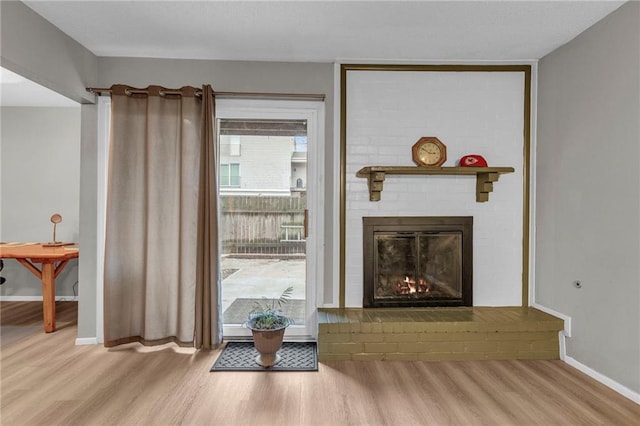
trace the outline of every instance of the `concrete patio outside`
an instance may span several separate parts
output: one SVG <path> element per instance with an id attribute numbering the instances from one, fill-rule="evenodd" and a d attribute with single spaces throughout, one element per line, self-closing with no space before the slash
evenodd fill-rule
<path id="1" fill-rule="evenodd" d="M 224 313 L 236 299 L 259 299 L 263 297 L 270 298 L 278 298 L 284 290 L 290 286 L 294 287 L 291 300 L 305 300 L 305 259 L 252 258 L 245 258 L 223 257 L 221 261 L 221 268 L 223 272 L 222 291 L 222 308 Z M 246 313 L 242 313 L 243 318 Z"/>

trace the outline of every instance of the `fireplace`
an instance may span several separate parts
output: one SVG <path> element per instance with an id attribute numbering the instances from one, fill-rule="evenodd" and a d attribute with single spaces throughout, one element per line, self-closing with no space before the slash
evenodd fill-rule
<path id="1" fill-rule="evenodd" d="M 363 308 L 388 307 L 472 306 L 472 241 L 473 217 L 363 217 L 364 279 Z"/>

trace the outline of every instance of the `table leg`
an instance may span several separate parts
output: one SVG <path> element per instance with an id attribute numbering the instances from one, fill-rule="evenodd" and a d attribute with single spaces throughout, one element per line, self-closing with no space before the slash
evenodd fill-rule
<path id="1" fill-rule="evenodd" d="M 48 333 L 55 331 L 56 326 L 55 313 L 55 263 L 49 262 L 42 262 L 42 282 L 43 304 L 43 309 L 44 331 Z"/>

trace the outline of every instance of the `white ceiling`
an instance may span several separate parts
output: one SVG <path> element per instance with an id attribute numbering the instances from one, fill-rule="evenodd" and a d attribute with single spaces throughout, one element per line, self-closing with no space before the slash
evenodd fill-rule
<path id="1" fill-rule="evenodd" d="M 537 60 L 570 40 L 620 6 L 624 1 L 377 1 L 238 1 L 108 1 L 90 0 L 62 1 L 24 0 L 25 4 L 98 56 L 324 62 L 390 62 L 523 61 Z M 2 78 L 2 106 L 11 103 L 9 89 Z"/>
<path id="2" fill-rule="evenodd" d="M 36 83 L 10 71 L 0 67 L 0 106 L 7 107 L 79 107 L 78 103 Z"/>
<path id="3" fill-rule="evenodd" d="M 619 1 L 272 1 L 56 1 L 24 0 L 27 5 L 98 56 L 329 62 L 340 60 L 358 61 L 371 60 L 413 61 L 498 60 L 536 60 L 564 44 L 624 3 Z"/>

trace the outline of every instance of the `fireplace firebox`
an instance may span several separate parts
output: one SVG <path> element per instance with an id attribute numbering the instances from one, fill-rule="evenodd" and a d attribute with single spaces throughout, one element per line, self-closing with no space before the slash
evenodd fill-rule
<path id="1" fill-rule="evenodd" d="M 390 307 L 472 306 L 472 247 L 473 217 L 448 216 L 445 217 L 363 217 L 364 279 L 363 308 Z"/>

